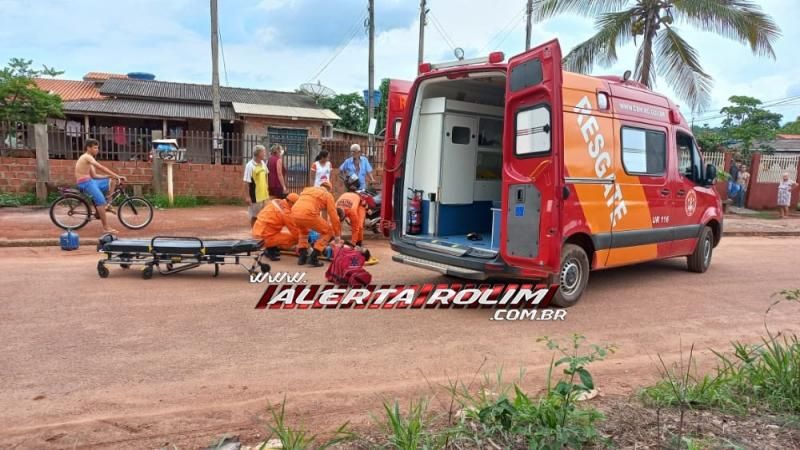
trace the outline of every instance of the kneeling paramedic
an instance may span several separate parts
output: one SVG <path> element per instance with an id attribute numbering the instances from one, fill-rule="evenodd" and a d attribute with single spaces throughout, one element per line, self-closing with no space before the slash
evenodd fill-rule
<path id="1" fill-rule="evenodd" d="M 252 230 L 253 237 L 262 240 L 268 256 L 273 261 L 280 261 L 280 250 L 289 250 L 298 242 L 298 231 L 291 214 L 291 209 L 299 197 L 297 193 L 290 193 L 283 199 L 268 200 L 265 207 L 259 212 Z"/>
<path id="2" fill-rule="evenodd" d="M 298 265 L 303 265 L 307 263 L 312 266 L 319 267 L 323 265 L 319 260 L 320 255 L 333 237 L 339 238 L 341 233 L 341 220 L 335 206 L 334 199 L 331 193 L 332 187 L 329 181 L 321 182 L 320 187 L 308 187 L 303 190 L 296 203 L 292 206 L 291 215 L 297 227 L 299 234 L 297 242 L 299 258 Z M 308 255 L 307 250 L 309 246 L 308 236 L 311 229 L 319 232 L 320 236 L 314 244 L 312 253 Z M 328 220 L 321 217 L 321 210 L 327 211 Z"/>
<path id="3" fill-rule="evenodd" d="M 336 207 L 342 209 L 346 218 L 349 220 L 352 232 L 351 240 L 358 246 L 362 245 L 364 230 L 364 224 L 367 211 L 367 203 L 363 197 L 357 192 L 359 180 L 354 176 L 345 182 L 348 192 L 341 195 L 336 202 Z"/>

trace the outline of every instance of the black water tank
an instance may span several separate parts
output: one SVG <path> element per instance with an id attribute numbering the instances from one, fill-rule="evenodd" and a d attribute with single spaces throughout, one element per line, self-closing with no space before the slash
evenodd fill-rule
<path id="1" fill-rule="evenodd" d="M 154 74 L 141 72 L 132 72 L 127 74 L 128 78 L 138 80 L 146 80 L 150 81 L 155 80 L 156 76 Z"/>

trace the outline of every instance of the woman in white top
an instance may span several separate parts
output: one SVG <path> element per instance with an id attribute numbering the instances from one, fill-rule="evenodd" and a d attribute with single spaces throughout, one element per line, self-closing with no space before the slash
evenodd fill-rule
<path id="1" fill-rule="evenodd" d="M 331 175 L 331 164 L 329 160 L 329 152 L 326 150 L 321 150 L 315 160 L 311 167 L 311 170 L 314 175 L 314 186 L 319 187 L 323 181 L 327 181 L 332 183 L 330 179 Z"/>

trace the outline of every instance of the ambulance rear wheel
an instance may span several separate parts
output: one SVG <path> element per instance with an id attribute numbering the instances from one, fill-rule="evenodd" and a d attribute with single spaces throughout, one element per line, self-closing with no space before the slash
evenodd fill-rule
<path id="1" fill-rule="evenodd" d="M 559 288 L 552 301 L 555 306 L 568 307 L 575 305 L 579 300 L 588 282 L 590 267 L 588 257 L 585 251 L 579 246 L 572 244 L 565 244 L 562 250 L 562 255 L 559 276 Z"/>
<path id="2" fill-rule="evenodd" d="M 713 233 L 710 227 L 705 226 L 701 234 L 696 247 L 693 253 L 687 257 L 687 263 L 689 271 L 697 273 L 702 273 L 706 272 L 710 265 L 713 252 Z"/>

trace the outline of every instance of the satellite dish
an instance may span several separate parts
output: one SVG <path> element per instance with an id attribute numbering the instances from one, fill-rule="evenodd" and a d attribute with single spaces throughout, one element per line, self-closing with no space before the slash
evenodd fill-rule
<path id="1" fill-rule="evenodd" d="M 632 74 L 631 70 L 626 70 L 623 75 L 623 81 L 627 81 L 631 78 Z"/>
<path id="2" fill-rule="evenodd" d="M 316 83 L 305 83 L 300 86 L 300 91 L 313 98 L 317 101 L 323 98 L 333 97 L 336 94 L 334 90 L 323 85 L 319 81 Z"/>
<path id="3" fill-rule="evenodd" d="M 459 47 L 454 49 L 454 53 L 455 57 L 459 60 L 463 60 L 464 58 L 464 51 L 463 49 Z"/>

